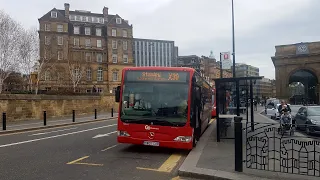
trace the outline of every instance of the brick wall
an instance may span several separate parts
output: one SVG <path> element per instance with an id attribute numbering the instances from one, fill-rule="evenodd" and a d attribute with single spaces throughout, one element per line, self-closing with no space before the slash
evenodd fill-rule
<path id="1" fill-rule="evenodd" d="M 110 112 L 112 107 L 114 108 L 114 111 L 118 111 L 117 103 L 115 103 L 115 97 L 111 95 L 97 96 L 67 96 L 45 95 L 26 95 L 0 94 L 0 113 L 7 112 L 7 121 L 15 121 L 35 119 L 42 119 L 43 115 L 43 110 L 47 112 L 47 118 L 54 117 L 71 116 L 73 110 L 75 110 L 77 115 L 93 114 L 95 108 L 99 112 Z"/>

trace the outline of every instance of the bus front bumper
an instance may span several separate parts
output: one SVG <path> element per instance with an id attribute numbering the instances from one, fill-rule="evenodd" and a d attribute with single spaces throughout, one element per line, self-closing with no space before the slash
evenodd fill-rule
<path id="1" fill-rule="evenodd" d="M 188 142 L 168 141 L 164 141 L 158 140 L 152 139 L 154 140 L 146 139 L 141 139 L 130 137 L 118 136 L 117 139 L 118 143 L 124 143 L 140 145 L 153 146 L 163 147 L 180 149 L 184 149 L 191 150 L 193 147 L 193 143 L 192 141 Z"/>

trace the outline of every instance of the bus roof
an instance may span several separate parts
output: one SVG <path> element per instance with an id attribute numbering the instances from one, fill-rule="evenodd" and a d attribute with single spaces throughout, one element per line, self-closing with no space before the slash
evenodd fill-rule
<path id="1" fill-rule="evenodd" d="M 184 71 L 195 72 L 196 70 L 192 68 L 184 67 L 156 67 L 152 66 L 150 67 L 127 67 L 123 68 L 124 71 L 131 70 L 164 70 L 179 71 Z"/>

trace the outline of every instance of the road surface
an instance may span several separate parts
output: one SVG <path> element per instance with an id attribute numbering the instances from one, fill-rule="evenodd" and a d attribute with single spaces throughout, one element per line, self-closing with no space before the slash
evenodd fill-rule
<path id="1" fill-rule="evenodd" d="M 0 180 L 6 180 L 29 179 L 44 179 L 49 180 L 66 179 L 70 180 L 105 179 L 123 180 L 126 179 L 155 179 L 159 180 L 180 179 L 177 175 L 177 169 L 188 153 L 187 151 L 175 150 L 123 144 L 118 144 L 116 140 L 117 120 L 107 120 L 100 122 L 93 122 L 88 124 L 76 125 L 51 129 L 39 130 L 31 132 L 26 132 L 9 135 L 0 135 Z"/>

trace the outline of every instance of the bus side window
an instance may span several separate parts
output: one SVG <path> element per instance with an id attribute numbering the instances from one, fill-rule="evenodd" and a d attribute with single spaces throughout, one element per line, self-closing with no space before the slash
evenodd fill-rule
<path id="1" fill-rule="evenodd" d="M 115 91 L 115 102 L 120 102 L 120 86 L 117 86 L 116 90 Z"/>

